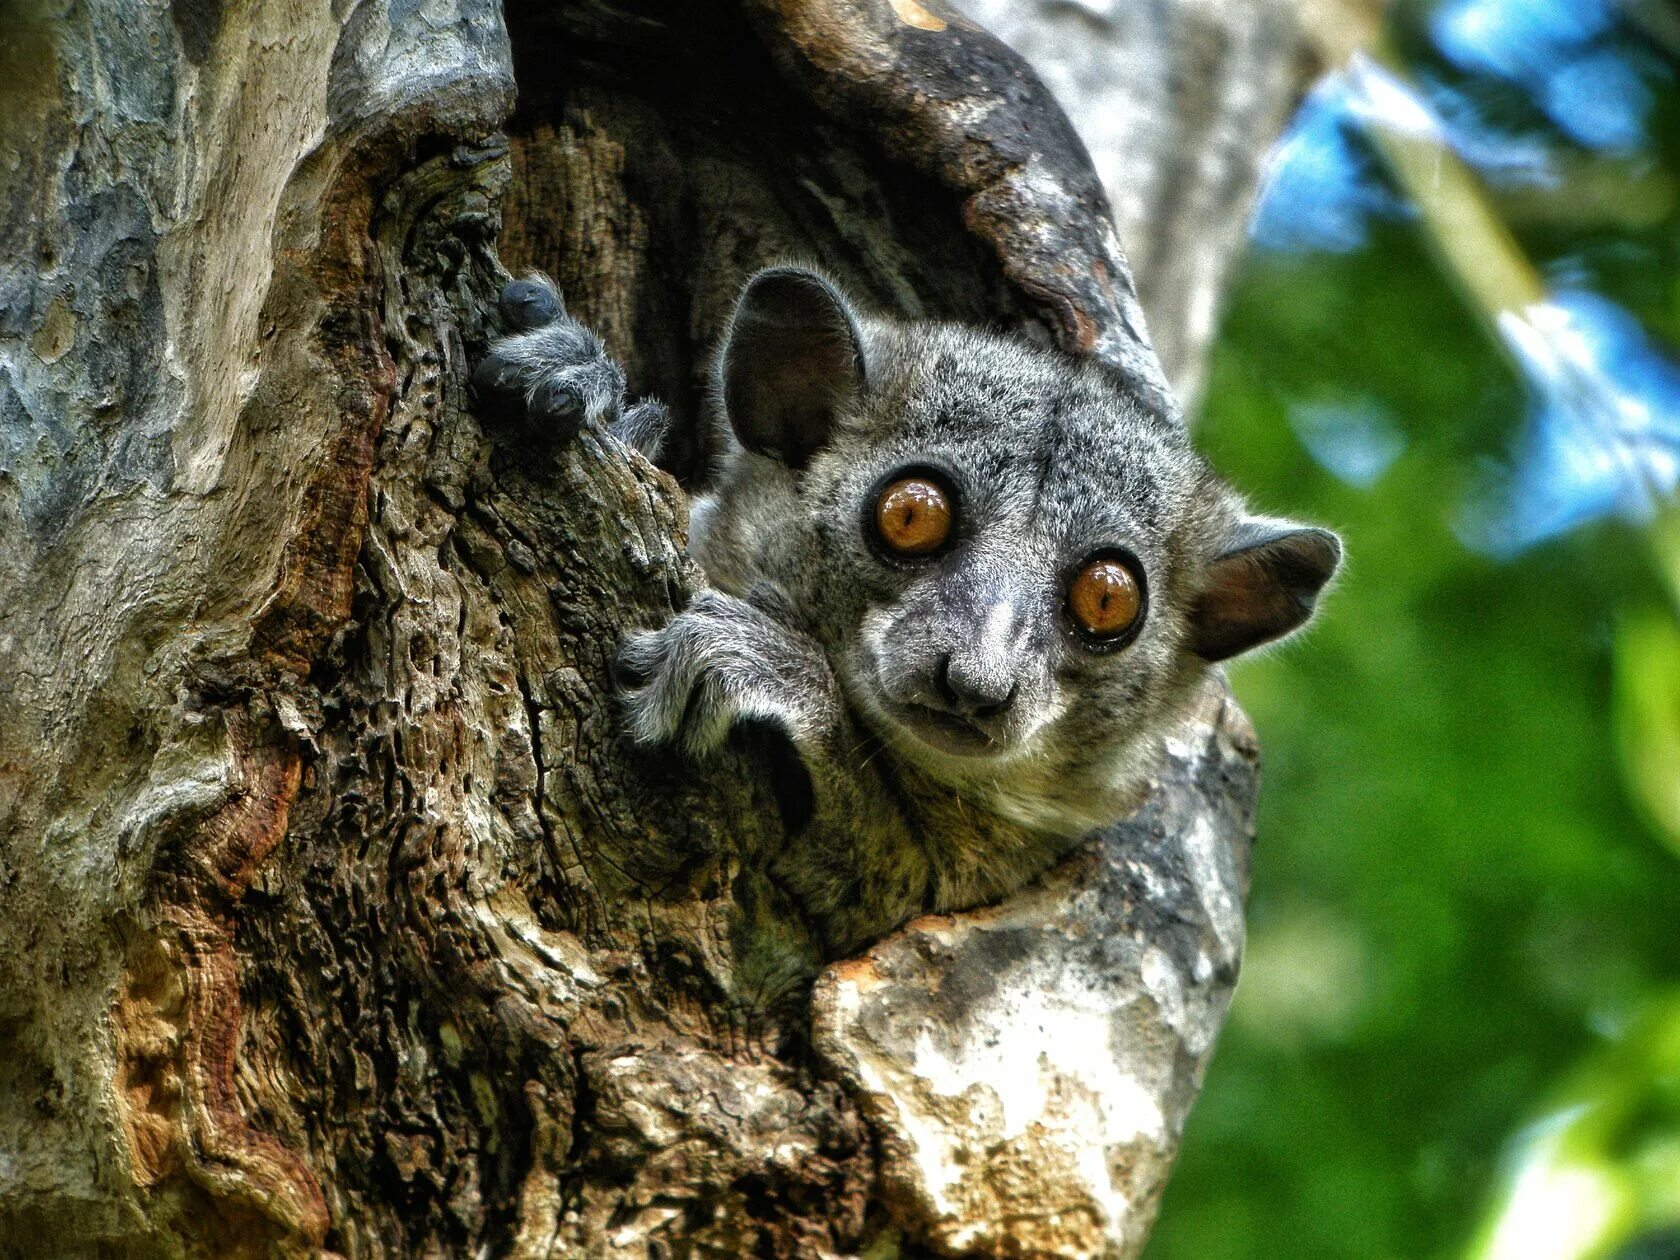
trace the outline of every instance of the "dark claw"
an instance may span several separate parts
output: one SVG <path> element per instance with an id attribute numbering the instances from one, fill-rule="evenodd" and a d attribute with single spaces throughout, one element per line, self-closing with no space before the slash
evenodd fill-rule
<path id="1" fill-rule="evenodd" d="M 632 665 L 626 658 L 625 652 L 621 649 L 614 654 L 612 665 L 612 674 L 614 683 L 622 690 L 635 690 L 647 685 L 651 678 Z"/>
<path id="2" fill-rule="evenodd" d="M 505 286 L 499 297 L 499 308 L 503 320 L 510 331 L 527 331 L 549 324 L 564 314 L 564 305 L 558 293 L 544 283 L 532 280 L 515 280 Z"/>
<path id="3" fill-rule="evenodd" d="M 526 412 L 533 420 L 581 421 L 584 411 L 584 398 L 580 390 L 569 384 L 553 381 L 540 384 L 529 399 Z"/>
<path id="4" fill-rule="evenodd" d="M 471 381 L 479 396 L 486 399 L 492 396 L 512 396 L 521 392 L 517 367 L 493 353 L 482 360 L 474 370 Z"/>

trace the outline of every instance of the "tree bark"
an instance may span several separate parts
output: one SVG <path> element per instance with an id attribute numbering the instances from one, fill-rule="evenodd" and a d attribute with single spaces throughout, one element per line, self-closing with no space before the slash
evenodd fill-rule
<path id="1" fill-rule="evenodd" d="M 1361 19 L 1345 3 L 1321 19 L 1324 0 L 961 0 L 959 5 L 1031 61 L 1068 112 L 1092 151 L 1095 167 L 1108 192 L 1158 352 L 1175 395 L 1192 414 L 1203 390 L 1206 365 L 1230 271 L 1240 255 L 1264 158 L 1300 94 L 1309 70 L 1299 28 L 1308 24 L 1358 29 Z"/>
<path id="2" fill-rule="evenodd" d="M 693 421 L 728 298 L 753 266 L 792 254 L 819 261 L 886 310 L 999 323 L 1111 360 L 1156 407 L 1174 410 L 1095 176 L 1069 125 L 1022 62 L 937 0 L 591 0 L 501 8 L 491 1 L 41 5 L 15 17 L 0 56 L 0 258 L 0 1045 L 0 1256 L 1136 1256 L 1237 973 L 1256 753 L 1241 712 L 1219 691 L 1179 736 L 1149 806 L 1006 905 L 917 923 L 822 976 L 809 1002 L 779 1006 L 738 984 L 731 932 L 748 868 L 780 840 L 766 768 L 744 753 L 701 768 L 634 751 L 618 733 L 607 662 L 623 629 L 662 621 L 700 579 L 682 551 L 684 499 L 674 479 L 589 431 L 561 448 L 478 419 L 464 386 L 508 269 L 541 266 L 626 363 L 632 383 Z M 691 438 L 672 457 L 680 477 L 705 458 Z"/>

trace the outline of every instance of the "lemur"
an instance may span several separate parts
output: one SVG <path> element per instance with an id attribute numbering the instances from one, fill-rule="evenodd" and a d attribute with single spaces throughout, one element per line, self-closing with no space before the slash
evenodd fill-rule
<path id="1" fill-rule="evenodd" d="M 664 624 L 628 633 L 619 660 L 624 717 L 635 741 L 706 758 L 742 724 L 772 728 L 789 743 L 809 781 L 770 873 L 798 902 L 828 958 L 850 954 L 919 913 L 956 911 L 997 899 L 1041 873 L 1091 831 L 1126 816 L 1141 800 L 1164 740 L 1216 664 L 1303 627 L 1341 558 L 1339 538 L 1324 529 L 1253 514 L 1192 448 L 1182 425 L 1145 407 L 1107 365 L 973 327 L 866 315 L 824 274 L 781 265 L 752 275 L 738 300 L 716 361 L 710 419 L 717 456 L 708 485 L 692 502 L 689 547 L 709 584 Z M 654 454 L 669 420 L 657 403 L 626 407 L 622 372 L 543 280 L 509 284 L 500 305 L 510 328 L 474 374 L 480 393 L 522 400 L 531 419 L 560 428 L 600 422 L 626 442 Z"/>

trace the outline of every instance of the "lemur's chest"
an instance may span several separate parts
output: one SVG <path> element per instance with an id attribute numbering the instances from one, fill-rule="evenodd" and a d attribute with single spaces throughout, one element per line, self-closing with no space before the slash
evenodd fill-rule
<path id="1" fill-rule="evenodd" d="M 995 901 L 1049 868 L 1079 843 L 1077 839 L 1025 827 L 979 805 L 967 794 L 933 780 L 893 757 L 890 751 L 864 738 L 847 772 L 813 784 L 813 807 L 808 821 L 788 836 L 787 848 L 774 864 L 779 877 L 819 925 L 830 951 L 847 952 L 918 914 L 955 912 Z"/>

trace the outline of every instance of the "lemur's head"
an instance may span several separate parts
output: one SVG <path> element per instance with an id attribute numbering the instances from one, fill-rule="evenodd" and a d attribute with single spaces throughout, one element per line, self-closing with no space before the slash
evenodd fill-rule
<path id="1" fill-rule="evenodd" d="M 740 592 L 761 581 L 782 589 L 826 648 L 853 706 L 900 757 L 1027 824 L 1080 829 L 1110 820 L 1151 764 L 1153 746 L 1210 665 L 1301 628 L 1340 558 L 1338 538 L 1324 530 L 1248 514 L 1236 494 L 1212 474 L 1177 424 L 1148 412 L 1104 365 L 965 327 L 865 319 L 827 278 L 788 266 L 756 274 L 738 305 L 719 360 L 719 400 L 731 434 L 715 494 L 695 505 L 694 551 L 717 585 Z"/>

